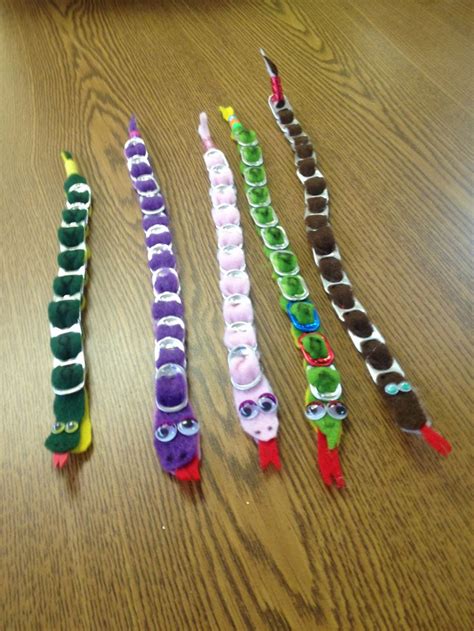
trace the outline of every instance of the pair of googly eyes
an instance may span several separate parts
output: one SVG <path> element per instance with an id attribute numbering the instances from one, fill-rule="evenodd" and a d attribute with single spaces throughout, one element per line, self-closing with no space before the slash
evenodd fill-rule
<path id="1" fill-rule="evenodd" d="M 176 425 L 171 425 L 163 424 L 156 429 L 154 434 L 156 439 L 161 442 L 170 442 L 175 438 L 178 432 L 185 436 L 191 436 L 197 434 L 199 430 L 199 422 L 193 419 L 187 419 L 180 422 Z"/>
<path id="2" fill-rule="evenodd" d="M 325 403 L 318 401 L 314 401 L 309 404 L 306 407 L 305 413 L 307 418 L 312 421 L 320 420 L 327 414 L 334 419 L 339 420 L 344 420 L 348 415 L 348 411 L 345 405 L 338 401 L 333 401 L 329 403 Z"/>
<path id="3" fill-rule="evenodd" d="M 402 382 L 398 384 L 394 383 L 389 383 L 384 386 L 385 393 L 391 396 L 394 396 L 400 392 L 407 393 L 412 391 L 412 387 L 410 383 L 406 381 L 402 381 Z"/>
<path id="4" fill-rule="evenodd" d="M 72 433 L 76 432 L 79 427 L 79 423 L 75 421 L 70 421 L 66 423 L 59 422 L 55 422 L 52 427 L 51 432 L 56 435 L 60 434 L 65 431 L 67 433 Z"/>
<path id="5" fill-rule="evenodd" d="M 278 406 L 278 402 L 275 396 L 270 393 L 265 393 L 258 398 L 257 402 L 250 400 L 243 401 L 239 406 L 239 415 L 244 420 L 253 420 L 260 412 L 269 413 L 274 412 Z"/>

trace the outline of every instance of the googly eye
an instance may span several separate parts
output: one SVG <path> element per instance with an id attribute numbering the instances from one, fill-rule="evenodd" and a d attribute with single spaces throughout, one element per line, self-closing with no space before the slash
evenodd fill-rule
<path id="1" fill-rule="evenodd" d="M 79 427 L 79 423 L 75 421 L 70 421 L 66 424 L 65 429 L 66 433 L 73 433 L 77 431 Z"/>
<path id="2" fill-rule="evenodd" d="M 177 430 L 176 426 L 172 425 L 168 425 L 164 424 L 157 428 L 154 434 L 156 439 L 161 442 L 169 442 L 173 440 L 177 434 Z"/>
<path id="3" fill-rule="evenodd" d="M 393 383 L 389 383 L 384 386 L 384 390 L 387 395 L 393 396 L 397 394 L 399 390 L 397 384 Z"/>
<path id="4" fill-rule="evenodd" d="M 328 413 L 333 419 L 341 420 L 345 419 L 348 415 L 348 411 L 345 405 L 338 401 L 334 401 L 328 404 Z"/>
<path id="5" fill-rule="evenodd" d="M 58 434 L 62 433 L 65 429 L 65 424 L 60 422 L 55 422 L 52 427 L 51 432 L 54 434 Z"/>
<path id="6" fill-rule="evenodd" d="M 271 393 L 265 393 L 258 398 L 258 405 L 261 410 L 266 413 L 270 413 L 275 411 L 278 407 L 278 403 L 276 397 Z"/>
<path id="7" fill-rule="evenodd" d="M 308 419 L 312 421 L 319 420 L 325 416 L 326 412 L 326 407 L 324 403 L 318 401 L 314 401 L 306 406 L 305 414 Z"/>
<path id="8" fill-rule="evenodd" d="M 404 381 L 397 385 L 400 392 L 407 393 L 411 391 L 412 391 L 412 387 L 410 383 L 406 381 Z"/>
<path id="9" fill-rule="evenodd" d="M 197 420 L 191 419 L 187 419 L 180 422 L 177 426 L 178 431 L 182 434 L 186 436 L 190 436 L 194 435 L 198 433 L 200 428 Z"/>
<path id="10" fill-rule="evenodd" d="M 259 407 L 253 400 L 247 400 L 242 402 L 239 406 L 239 413 L 240 417 L 244 420 L 251 420 L 257 416 L 259 412 Z"/>

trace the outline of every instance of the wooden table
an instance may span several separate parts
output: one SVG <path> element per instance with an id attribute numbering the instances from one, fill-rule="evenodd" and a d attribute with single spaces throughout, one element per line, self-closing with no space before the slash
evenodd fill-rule
<path id="1" fill-rule="evenodd" d="M 2 228 L 2 474 L 0 627 L 8 631 L 266 629 L 469 630 L 472 622 L 469 600 L 470 498 L 471 392 L 469 200 L 472 135 L 472 58 L 469 1 L 391 0 L 252 1 L 84 2 L 6 0 L 0 9 Z M 349 486 L 342 492 L 325 489 L 315 467 L 315 436 L 301 414 L 305 381 L 298 353 L 290 347 L 287 317 L 277 308 L 277 290 L 239 190 L 261 349 L 267 373 L 281 401 L 281 474 L 260 472 L 255 448 L 241 432 L 233 408 L 223 345 L 214 233 L 197 127 L 199 111 L 207 110 L 215 139 L 237 171 L 237 154 L 216 106 L 231 103 L 244 122 L 257 130 L 264 149 L 273 197 L 336 351 L 350 412 L 340 455 Z M 396 429 L 322 290 L 307 245 L 302 222 L 302 191 L 295 177 L 291 154 L 267 109 L 268 81 L 257 49 L 260 45 L 279 65 L 290 100 L 316 143 L 332 196 L 332 222 L 357 293 L 418 389 L 438 428 L 452 441 L 454 451 L 447 461 Z M 151 295 L 138 208 L 121 154 L 130 112 L 136 112 L 170 206 L 187 310 L 191 396 L 203 428 L 202 485 L 178 484 L 161 472 L 152 446 L 153 366 L 149 308 Z M 92 256 L 87 315 L 87 351 L 94 437 L 94 449 L 58 473 L 42 444 L 52 422 L 51 361 L 46 310 L 56 269 L 56 232 L 63 203 L 61 148 L 73 150 L 93 188 L 95 200 L 90 239 Z"/>

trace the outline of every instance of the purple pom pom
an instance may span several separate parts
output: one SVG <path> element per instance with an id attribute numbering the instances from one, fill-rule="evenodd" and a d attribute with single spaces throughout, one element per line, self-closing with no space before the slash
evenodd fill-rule
<path id="1" fill-rule="evenodd" d="M 182 318 L 184 314 L 183 304 L 176 301 L 169 301 L 161 300 L 153 303 L 152 310 L 152 315 L 155 320 L 158 320 L 163 317 L 173 315 Z"/>
<path id="2" fill-rule="evenodd" d="M 173 349 L 161 349 L 159 357 L 156 363 L 156 367 L 158 368 L 163 365 L 168 363 L 179 364 L 184 368 L 185 364 L 185 354 L 180 348 Z"/>
<path id="3" fill-rule="evenodd" d="M 147 211 L 153 211 L 158 210 L 164 207 L 164 200 L 162 195 L 157 195 L 153 197 L 140 197 L 140 205 L 142 210 Z"/>
<path id="4" fill-rule="evenodd" d="M 157 183 L 154 179 L 147 179 L 143 180 L 140 180 L 135 183 L 135 189 L 139 194 L 141 193 L 154 191 L 158 188 Z"/>
<path id="5" fill-rule="evenodd" d="M 154 285 L 154 288 L 157 293 L 170 292 L 177 293 L 179 289 L 179 281 L 177 275 L 171 271 L 168 271 L 161 274 L 157 275 Z"/>
<path id="6" fill-rule="evenodd" d="M 164 324 L 160 324 L 155 327 L 155 339 L 159 340 L 169 336 L 184 342 L 185 336 L 185 329 L 177 324 L 172 326 Z"/>
<path id="7" fill-rule="evenodd" d="M 147 152 L 144 143 L 140 142 L 131 142 L 125 150 L 125 154 L 127 158 L 131 158 L 135 156 L 145 156 Z"/>
<path id="8" fill-rule="evenodd" d="M 158 214 L 156 215 L 150 215 L 144 216 L 142 221 L 143 229 L 146 231 L 155 225 L 164 225 L 169 226 L 169 219 L 166 214 Z"/>
<path id="9" fill-rule="evenodd" d="M 137 178 L 143 175 L 151 174 L 153 173 L 151 165 L 145 162 L 141 162 L 132 165 L 130 169 L 130 173 L 132 177 Z"/>
<path id="10" fill-rule="evenodd" d="M 171 244 L 172 240 L 171 234 L 168 230 L 167 232 L 165 232 L 154 234 L 149 235 L 146 239 L 146 245 L 150 248 L 155 245 L 159 244 L 163 244 L 167 245 Z"/>
<path id="11" fill-rule="evenodd" d="M 170 251 L 165 251 L 160 253 L 154 254 L 152 258 L 149 262 L 149 267 L 153 272 L 162 267 L 175 268 L 176 266 L 176 261 L 175 257 Z"/>
<path id="12" fill-rule="evenodd" d="M 187 384 L 185 374 L 177 373 L 171 376 L 163 375 L 158 378 L 155 383 L 156 389 L 156 400 L 159 407 L 172 408 L 180 405 L 187 400 Z"/>

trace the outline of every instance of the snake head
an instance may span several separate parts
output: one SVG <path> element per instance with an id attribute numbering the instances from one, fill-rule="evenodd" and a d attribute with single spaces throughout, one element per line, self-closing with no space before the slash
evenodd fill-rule
<path id="1" fill-rule="evenodd" d="M 198 422 L 195 418 L 191 406 L 187 405 L 182 411 L 171 413 L 164 413 L 158 410 L 155 415 L 154 436 L 154 446 L 162 467 L 166 471 L 182 479 L 199 479 L 199 473 L 197 467 L 200 457 L 199 449 L 200 437 L 200 427 Z M 184 472 L 192 477 L 181 477 Z"/>
<path id="2" fill-rule="evenodd" d="M 338 446 L 342 433 L 342 421 L 347 417 L 348 413 L 347 409 L 341 401 L 333 401 L 327 402 L 315 400 L 309 400 L 306 406 L 305 413 L 308 420 L 313 427 L 323 433 L 326 437 L 329 449 L 333 449 Z"/>
<path id="3" fill-rule="evenodd" d="M 266 378 L 264 375 L 258 384 L 251 389 L 243 390 L 234 389 L 234 402 L 238 412 L 241 425 L 245 432 L 251 436 L 255 441 L 267 441 L 276 437 L 278 430 L 278 401 L 271 388 Z"/>

